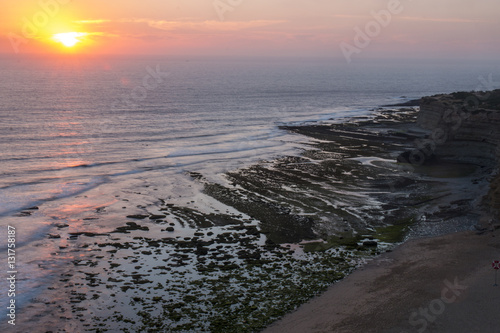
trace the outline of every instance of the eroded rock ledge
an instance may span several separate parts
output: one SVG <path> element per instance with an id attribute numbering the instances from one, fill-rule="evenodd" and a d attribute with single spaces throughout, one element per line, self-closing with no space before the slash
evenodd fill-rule
<path id="1" fill-rule="evenodd" d="M 484 199 L 484 203 L 488 204 L 492 218 L 498 219 L 500 215 L 500 178 L 499 174 L 500 150 L 500 90 L 485 92 L 460 92 L 422 98 L 420 111 L 417 117 L 417 124 L 421 127 L 430 131 L 429 136 L 425 139 L 417 142 L 417 151 L 413 151 L 412 158 L 414 162 L 422 161 L 422 157 L 428 158 L 432 156 L 444 160 L 451 160 L 459 162 L 478 164 L 483 167 L 492 168 L 492 178 L 490 191 Z"/>

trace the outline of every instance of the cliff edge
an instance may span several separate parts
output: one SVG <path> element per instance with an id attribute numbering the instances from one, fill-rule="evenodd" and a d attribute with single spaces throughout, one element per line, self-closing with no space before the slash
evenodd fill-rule
<path id="1" fill-rule="evenodd" d="M 417 117 L 417 123 L 420 127 L 429 131 L 428 138 L 416 142 L 417 148 L 405 156 L 412 163 L 422 164 L 434 159 L 441 160 L 475 164 L 487 170 L 491 173 L 490 192 L 483 198 L 491 217 L 490 221 L 494 219 L 498 220 L 500 216 L 500 176 L 499 172 L 500 154 L 500 90 L 485 92 L 461 92 L 431 96 L 422 98 L 420 105 L 420 111 Z"/>

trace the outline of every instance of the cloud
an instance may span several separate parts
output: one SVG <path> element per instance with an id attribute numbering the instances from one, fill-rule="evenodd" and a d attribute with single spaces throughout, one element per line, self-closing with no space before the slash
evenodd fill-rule
<path id="1" fill-rule="evenodd" d="M 96 19 L 94 20 L 86 20 L 74 21 L 78 24 L 95 25 L 109 24 L 111 26 L 123 24 L 145 24 L 154 29 L 174 32 L 179 31 L 183 32 L 192 31 L 207 33 L 208 32 L 218 32 L 229 31 L 231 32 L 256 28 L 284 23 L 288 22 L 281 20 L 265 20 L 243 21 L 172 21 L 143 19 L 123 19 L 112 21 L 113 20 Z"/>
<path id="2" fill-rule="evenodd" d="M 401 16 L 402 17 L 398 17 L 398 19 L 409 21 L 430 22 L 454 23 L 484 23 L 484 21 L 480 20 L 467 19 L 453 18 L 437 18 L 421 17 Z"/>
<path id="3" fill-rule="evenodd" d="M 244 21 L 240 22 L 236 21 L 204 21 L 200 22 L 164 21 L 147 21 L 148 25 L 156 29 L 172 31 L 175 30 L 191 30 L 207 32 L 208 31 L 236 31 L 268 26 L 287 22 L 285 21 L 254 20 L 256 21 Z"/>
<path id="4" fill-rule="evenodd" d="M 99 19 L 95 20 L 82 20 L 74 21 L 74 23 L 81 24 L 97 24 L 111 22 L 111 20 Z"/>
<path id="5" fill-rule="evenodd" d="M 198 21 L 192 18 L 185 18 L 178 20 L 156 20 L 145 18 L 124 18 L 111 20 L 101 19 L 94 19 L 74 21 L 74 23 L 79 25 L 81 30 L 89 33 L 89 38 L 95 40 L 110 39 L 127 39 L 140 40 L 146 42 L 151 42 L 165 40 L 187 47 L 192 44 L 200 45 L 206 43 L 213 45 L 220 43 L 233 43 L 236 35 L 243 40 L 267 40 L 280 37 L 275 34 L 281 34 L 281 38 L 285 38 L 282 31 L 278 31 L 289 21 L 279 20 L 228 21 Z"/>
<path id="6" fill-rule="evenodd" d="M 394 16 L 395 19 L 403 20 L 407 21 L 428 22 L 456 23 L 483 23 L 486 21 L 480 20 L 469 19 L 455 18 L 437 18 L 427 17 L 405 16 Z M 343 19 L 373 19 L 373 16 L 369 15 L 349 15 L 340 14 L 336 15 L 332 15 L 331 17 Z"/>
<path id="7" fill-rule="evenodd" d="M 331 15 L 331 17 L 336 18 L 343 18 L 347 19 L 360 18 L 369 18 L 372 16 L 366 15 L 353 15 L 341 14 L 337 14 L 335 15 Z"/>

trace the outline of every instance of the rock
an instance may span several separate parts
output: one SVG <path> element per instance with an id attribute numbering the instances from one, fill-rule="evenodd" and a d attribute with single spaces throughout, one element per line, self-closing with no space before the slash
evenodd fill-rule
<path id="1" fill-rule="evenodd" d="M 156 220 L 158 220 L 166 217 L 166 215 L 157 214 L 157 215 L 152 214 L 152 215 L 149 216 L 149 219 Z"/>
<path id="2" fill-rule="evenodd" d="M 247 230 L 246 234 L 249 235 L 256 235 L 260 234 L 259 230 L 255 226 L 251 226 L 246 228 Z"/>
<path id="3" fill-rule="evenodd" d="M 145 231 L 149 231 L 149 228 L 145 226 L 141 226 L 137 224 L 134 222 L 127 222 L 126 225 L 128 226 L 119 227 L 115 229 L 112 233 L 129 233 L 129 231 L 140 230 Z"/>
<path id="4" fill-rule="evenodd" d="M 58 234 L 48 234 L 48 238 L 51 239 L 58 239 L 62 237 Z"/>
<path id="5" fill-rule="evenodd" d="M 367 240 L 363 242 L 363 246 L 368 247 L 376 247 L 378 246 L 378 242 L 373 240 Z"/>
<path id="6" fill-rule="evenodd" d="M 79 237 L 77 236 L 83 235 L 88 237 L 103 236 L 109 236 L 109 234 L 104 234 L 89 232 L 75 232 L 73 233 L 69 233 L 69 239 L 75 239 Z"/>
<path id="7" fill-rule="evenodd" d="M 397 163 L 408 163 L 414 165 L 426 165 L 430 164 L 436 160 L 436 158 L 433 152 L 429 150 L 412 149 L 414 150 L 408 150 L 400 154 L 397 158 Z"/>
<path id="8" fill-rule="evenodd" d="M 166 231 L 171 232 L 175 231 L 174 230 L 174 228 L 172 227 L 168 227 L 167 226 Z"/>
<path id="9" fill-rule="evenodd" d="M 14 215 L 16 217 L 26 217 L 32 215 L 32 212 L 28 211 L 24 211 L 20 212 Z"/>
<path id="10" fill-rule="evenodd" d="M 134 214 L 136 215 L 128 215 L 127 218 L 138 219 L 144 219 L 150 216 L 148 215 Z"/>
<path id="11" fill-rule="evenodd" d="M 197 246 L 197 248 L 195 252 L 196 255 L 207 255 L 208 253 L 208 249 L 204 247 L 200 246 Z"/>

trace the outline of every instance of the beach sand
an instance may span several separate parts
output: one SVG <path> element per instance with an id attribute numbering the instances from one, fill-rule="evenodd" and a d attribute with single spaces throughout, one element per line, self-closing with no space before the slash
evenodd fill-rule
<path id="1" fill-rule="evenodd" d="M 500 260 L 500 230 L 495 230 L 479 235 L 474 232 L 462 232 L 431 238 L 410 240 L 391 252 L 382 254 L 340 282 L 331 286 L 326 292 L 300 307 L 294 312 L 287 315 L 267 328 L 263 333 L 294 332 L 437 332 L 500 332 L 500 317 L 497 312 L 500 301 L 500 286 L 494 286 L 495 278 L 495 271 L 492 267 L 492 260 Z"/>

